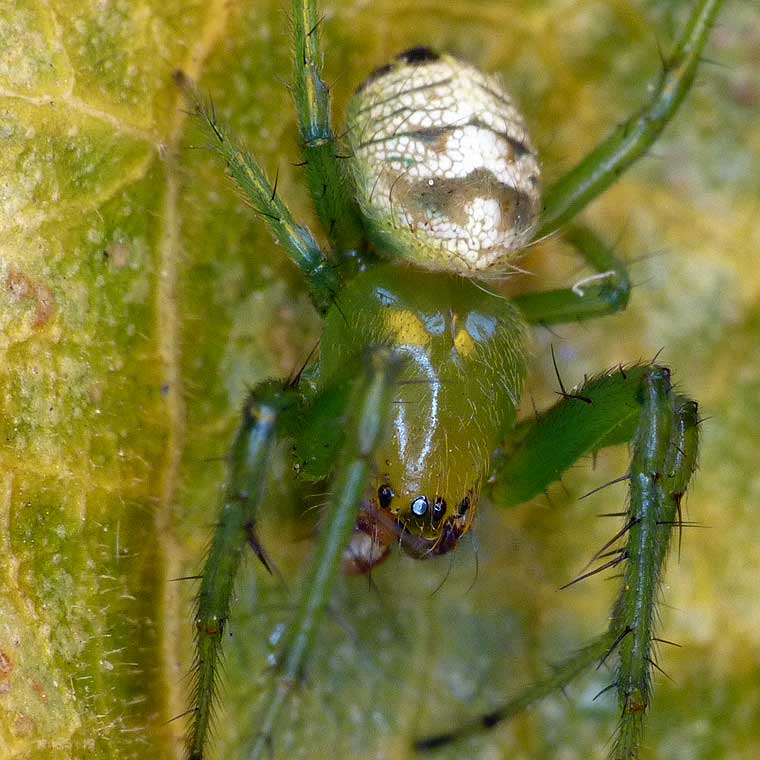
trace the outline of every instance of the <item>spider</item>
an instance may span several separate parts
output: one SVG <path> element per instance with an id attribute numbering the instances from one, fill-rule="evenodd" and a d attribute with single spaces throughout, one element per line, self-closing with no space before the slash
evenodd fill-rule
<path id="1" fill-rule="evenodd" d="M 418 560 L 451 553 L 472 528 L 484 493 L 498 506 L 518 505 L 541 493 L 578 459 L 613 444 L 630 443 L 629 504 L 616 535 L 592 558 L 597 565 L 577 579 L 617 566 L 624 576 L 607 631 L 508 704 L 462 729 L 491 726 L 567 684 L 593 663 L 611 662 L 621 718 L 612 750 L 614 757 L 637 757 L 651 694 L 657 594 L 673 528 L 681 524 L 680 504 L 696 464 L 699 422 L 696 402 L 673 390 L 668 368 L 651 362 L 620 366 L 587 379 L 569 392 L 560 381 L 561 399 L 551 408 L 517 422 L 517 411 L 524 388 L 530 326 L 596 318 L 626 307 L 630 286 L 625 266 L 593 231 L 573 219 L 652 145 L 688 91 L 721 1 L 703 0 L 695 6 L 648 104 L 554 184 L 542 189 L 540 164 L 523 118 L 501 82 L 453 56 L 419 47 L 404 52 L 360 83 L 349 107 L 345 133 L 333 130 L 329 89 L 323 81 L 319 15 L 314 0 L 293 0 L 294 92 L 307 185 L 330 246 L 327 250 L 291 213 L 254 158 L 235 143 L 218 122 L 213 107 L 197 106 L 213 144 L 238 187 L 305 278 L 314 305 L 325 321 L 318 353 L 293 377 L 262 382 L 250 390 L 230 452 L 223 504 L 202 575 L 196 613 L 196 658 L 188 757 L 204 757 L 233 587 L 246 545 L 271 573 L 273 565 L 257 533 L 272 452 L 279 441 L 288 440 L 298 481 L 330 484 L 318 545 L 274 660 L 271 678 L 245 756 L 261 757 L 270 749 L 281 714 L 318 638 L 338 573 L 366 574 L 385 561 L 394 545 Z M 559 231 L 596 273 L 573 287 L 507 298 L 491 291 L 492 281 L 520 271 L 515 260 L 527 246 Z M 447 731 L 418 741 L 417 750 L 429 750 L 456 739 L 460 731 Z"/>

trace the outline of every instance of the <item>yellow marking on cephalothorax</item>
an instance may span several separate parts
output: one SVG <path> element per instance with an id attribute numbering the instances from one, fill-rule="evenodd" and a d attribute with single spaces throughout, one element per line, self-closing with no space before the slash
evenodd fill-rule
<path id="1" fill-rule="evenodd" d="M 460 327 L 460 316 L 452 311 L 451 316 L 451 332 L 453 336 L 455 351 L 463 358 L 467 358 L 476 350 L 475 342 L 465 327 Z"/>
<path id="2" fill-rule="evenodd" d="M 461 328 L 456 333 L 454 339 L 454 345 L 457 352 L 462 358 L 466 358 L 474 352 L 476 347 L 475 342 L 465 328 Z"/>
<path id="3" fill-rule="evenodd" d="M 431 338 L 430 334 L 421 319 L 411 311 L 407 310 L 391 310 L 386 317 L 386 324 L 388 328 L 393 334 L 397 343 L 423 347 L 429 345 Z"/>

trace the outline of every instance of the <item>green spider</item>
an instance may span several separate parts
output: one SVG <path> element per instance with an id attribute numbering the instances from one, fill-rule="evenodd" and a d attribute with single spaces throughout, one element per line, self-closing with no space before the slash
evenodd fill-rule
<path id="1" fill-rule="evenodd" d="M 194 760 L 204 757 L 233 589 L 244 549 L 249 544 L 268 570 L 271 564 L 256 534 L 266 475 L 277 441 L 291 441 L 294 470 L 302 482 L 329 481 L 331 491 L 312 564 L 279 649 L 262 713 L 252 725 L 247 757 L 265 756 L 288 696 L 300 679 L 340 572 L 365 573 L 385 560 L 393 544 L 420 559 L 451 552 L 472 527 L 483 492 L 498 506 L 518 505 L 541 493 L 581 457 L 621 442 L 631 446 L 629 507 L 619 533 L 593 558 L 601 563 L 589 574 L 620 565 L 623 578 L 607 631 L 505 706 L 459 729 L 418 741 L 417 750 L 430 750 L 470 731 L 493 725 L 562 687 L 594 663 L 611 663 L 621 716 L 612 751 L 614 758 L 637 757 L 651 695 L 657 593 L 673 527 L 680 524 L 680 503 L 697 462 L 698 404 L 672 390 L 669 369 L 653 363 L 620 367 L 587 380 L 545 412 L 520 422 L 516 419 L 526 372 L 529 326 L 590 319 L 626 308 L 630 286 L 625 266 L 591 230 L 571 220 L 652 145 L 689 90 L 721 0 L 700 0 L 691 14 L 649 102 L 559 181 L 542 191 L 539 163 L 521 115 L 498 80 L 451 56 L 416 47 L 370 75 L 354 94 L 342 138 L 332 128 L 330 95 L 322 77 L 319 20 L 315 0 L 293 0 L 294 91 L 305 170 L 312 199 L 331 246 L 328 252 L 292 216 L 256 161 L 225 134 L 211 108 L 198 107 L 214 145 L 236 184 L 306 279 L 312 301 L 325 320 L 318 355 L 294 378 L 262 382 L 250 391 L 229 457 L 223 505 L 202 575 L 196 613 L 196 655 L 188 756 Z M 597 274 L 570 288 L 505 298 L 481 284 L 516 271 L 514 260 L 530 242 L 560 232 Z"/>

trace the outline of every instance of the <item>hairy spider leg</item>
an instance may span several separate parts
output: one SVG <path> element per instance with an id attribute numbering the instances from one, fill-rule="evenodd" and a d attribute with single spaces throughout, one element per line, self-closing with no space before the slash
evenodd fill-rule
<path id="1" fill-rule="evenodd" d="M 631 288 L 630 277 L 625 263 L 615 255 L 613 249 L 586 225 L 575 223 L 563 230 L 563 239 L 570 243 L 592 268 L 595 274 L 588 278 L 586 282 L 572 287 L 519 295 L 512 298 L 512 302 L 520 309 L 528 323 L 546 325 L 591 319 L 624 310 L 627 306 Z"/>
<path id="2" fill-rule="evenodd" d="M 672 391 L 668 368 L 652 364 L 618 369 L 590 379 L 579 388 L 565 394 L 556 405 L 533 420 L 521 422 L 509 436 L 495 460 L 491 491 L 494 503 L 504 506 L 517 505 L 539 495 L 579 458 L 608 446 L 630 441 L 632 448 L 629 503 L 623 528 L 593 559 L 601 564 L 571 583 L 624 563 L 621 590 L 613 608 L 609 629 L 605 634 L 560 664 L 548 678 L 528 688 L 503 706 L 451 732 L 421 739 L 416 745 L 418 750 L 432 749 L 496 724 L 569 683 L 589 665 L 616 658 L 614 682 L 621 713 L 612 756 L 621 759 L 636 757 L 651 696 L 652 669 L 657 667 L 653 654 L 654 630 L 660 581 L 673 529 L 681 525 L 680 503 L 697 464 L 699 431 L 697 403 Z"/>
<path id="3" fill-rule="evenodd" d="M 649 102 L 596 147 L 575 167 L 546 190 L 541 221 L 534 240 L 545 238 L 566 225 L 593 200 L 607 189 L 629 167 L 649 149 L 676 112 L 692 85 L 703 50 L 723 0 L 702 0 L 694 9 L 681 34 L 670 57 L 664 61 L 660 80 Z M 575 287 L 521 295 L 513 299 L 528 322 L 546 325 L 572 321 L 586 320 L 624 310 L 627 306 L 631 287 L 626 265 L 614 253 L 610 246 L 587 226 L 576 223 L 562 229 L 563 236 L 579 253 L 595 273 L 582 288 Z"/>
<path id="4" fill-rule="evenodd" d="M 279 433 L 289 417 L 296 413 L 302 403 L 299 394 L 282 382 L 267 381 L 253 388 L 245 402 L 240 426 L 227 459 L 227 473 L 222 507 L 203 570 L 201 583 L 195 604 L 195 657 L 192 669 L 193 689 L 191 701 L 193 716 L 188 737 L 187 753 L 190 760 L 200 760 L 207 742 L 213 705 L 217 692 L 222 639 L 230 611 L 230 602 L 244 547 L 247 541 L 257 548 L 255 529 L 273 448 Z"/>
<path id="5" fill-rule="evenodd" d="M 217 690 L 222 638 L 229 615 L 232 594 L 244 546 L 248 542 L 268 569 L 267 561 L 256 540 L 255 526 L 262 501 L 271 450 L 278 439 L 292 436 L 300 425 L 307 401 L 289 382 L 267 381 L 254 388 L 245 404 L 242 421 L 230 453 L 222 509 L 205 565 L 197 601 L 195 623 L 196 652 L 193 670 L 192 719 L 186 752 L 189 760 L 202 760 L 209 738 L 209 726 Z M 332 494 L 313 561 L 280 651 L 272 686 L 264 702 L 264 710 L 247 756 L 259 758 L 270 743 L 272 731 L 289 691 L 298 681 L 326 609 L 343 554 L 356 523 L 360 503 L 370 477 L 374 451 L 387 426 L 402 360 L 399 354 L 383 347 L 367 351 L 365 364 L 350 389 L 343 422 L 345 436 L 333 479 Z"/>
<path id="6" fill-rule="evenodd" d="M 617 128 L 572 169 L 544 192 L 544 208 L 535 239 L 539 240 L 559 229 L 616 181 L 625 170 L 648 150 L 674 115 L 693 83 L 703 50 L 723 0 L 700 0 L 689 17 L 670 57 L 664 61 L 659 81 L 649 102 L 638 112 Z"/>
<path id="7" fill-rule="evenodd" d="M 244 198 L 268 225 L 275 239 L 303 274 L 314 306 L 322 314 L 327 312 L 341 286 L 341 279 L 333 261 L 321 248 L 308 228 L 298 224 L 285 204 L 277 194 L 276 181 L 273 186 L 254 157 L 231 139 L 217 120 L 212 103 L 204 103 L 197 93 L 190 89 L 189 95 L 194 102 L 196 111 L 203 121 L 212 140 L 211 147 L 225 162 L 228 174 L 237 186 Z"/>
<path id="8" fill-rule="evenodd" d="M 346 147 L 341 144 L 334 131 L 332 124 L 330 91 L 323 78 L 323 57 L 320 45 L 322 19 L 318 17 L 315 0 L 293 0 L 292 11 L 294 42 L 294 80 L 293 91 L 298 121 L 299 133 L 308 186 L 315 208 L 334 250 L 344 276 L 363 267 L 370 256 L 361 215 L 354 193 L 349 190 L 352 182 L 345 168 Z"/>
<path id="9" fill-rule="evenodd" d="M 698 403 L 685 397 L 670 394 L 670 376 L 666 369 L 660 368 L 647 376 L 641 423 L 634 438 L 631 468 L 629 538 L 623 554 L 627 559 L 619 596 L 613 609 L 611 627 L 618 633 L 619 651 L 615 680 L 621 714 L 613 756 L 621 759 L 635 757 L 643 735 L 645 715 L 651 702 L 653 669 L 658 668 L 653 650 L 660 583 L 674 526 L 681 528 L 681 501 L 697 464 L 699 441 Z"/>
<path id="10" fill-rule="evenodd" d="M 252 760 L 268 755 L 271 748 L 272 732 L 290 691 L 300 680 L 305 662 L 311 650 L 331 597 L 332 590 L 342 565 L 345 550 L 354 531 L 361 502 L 372 472 L 377 445 L 383 438 L 389 424 L 400 373 L 404 360 L 400 353 L 388 348 L 373 348 L 368 351 L 366 361 L 354 384 L 343 425 L 345 436 L 332 480 L 332 494 L 320 532 L 318 543 L 308 574 L 302 585 L 293 620 L 286 633 L 277 660 L 276 673 L 265 697 L 261 721 L 246 750 L 245 756 Z"/>
<path id="11" fill-rule="evenodd" d="M 421 738 L 414 742 L 414 750 L 418 753 L 430 752 L 491 728 L 521 713 L 543 699 L 561 690 L 590 667 L 601 660 L 615 643 L 615 635 L 607 632 L 592 642 L 552 667 L 550 675 L 526 688 L 509 701 L 489 712 L 460 725 L 449 731 Z"/>

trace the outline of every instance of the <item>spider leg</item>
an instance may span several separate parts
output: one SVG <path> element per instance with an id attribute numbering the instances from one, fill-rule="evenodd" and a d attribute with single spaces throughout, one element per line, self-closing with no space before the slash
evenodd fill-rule
<path id="1" fill-rule="evenodd" d="M 593 275 L 569 288 L 519 295 L 512 299 L 522 312 L 528 322 L 546 325 L 591 319 L 624 310 L 628 303 L 631 287 L 629 274 L 625 263 L 614 255 L 612 248 L 587 226 L 573 223 L 563 233 L 563 238 L 572 244 L 594 271 Z"/>
<path id="2" fill-rule="evenodd" d="M 267 381 L 254 388 L 244 406 L 242 422 L 230 452 L 222 510 L 203 571 L 195 618 L 196 653 L 193 671 L 192 723 L 188 740 L 188 760 L 202 760 L 207 745 L 221 659 L 221 642 L 230 611 L 231 598 L 244 546 L 249 542 L 267 569 L 269 564 L 255 539 L 255 527 L 262 500 L 271 451 L 279 437 L 296 437 L 306 411 L 303 398 L 288 381 Z M 354 529 L 369 474 L 374 449 L 387 424 L 401 359 L 388 349 L 371 350 L 363 372 L 350 390 L 343 426 L 345 437 L 333 478 L 333 491 L 310 572 L 283 644 L 272 687 L 265 700 L 263 717 L 248 752 L 254 759 L 267 750 L 275 723 L 291 688 L 297 683 L 330 598 L 330 593 L 341 564 L 343 551 Z"/>
<path id="3" fill-rule="evenodd" d="M 316 638 L 331 596 L 331 592 L 342 565 L 344 551 L 355 528 L 360 506 L 371 472 L 374 453 L 389 421 L 401 363 L 400 355 L 386 348 L 376 348 L 368 352 L 364 369 L 351 390 L 343 426 L 345 435 L 332 478 L 332 494 L 320 532 L 319 540 L 307 577 L 303 583 L 292 621 L 284 637 L 271 686 L 264 698 L 262 717 L 244 755 L 252 760 L 265 756 L 270 752 L 273 730 L 288 696 L 301 677 L 304 665 Z"/>
<path id="4" fill-rule="evenodd" d="M 490 496 L 496 505 L 513 506 L 527 502 L 544 492 L 581 458 L 605 447 L 633 442 L 644 413 L 644 389 L 654 374 L 669 371 L 655 364 L 638 364 L 617 368 L 588 379 L 580 387 L 572 389 L 555 405 L 532 418 L 520 422 L 508 436 L 494 459 L 490 480 Z"/>
<path id="5" fill-rule="evenodd" d="M 226 164 L 228 173 L 237 186 L 244 198 L 269 226 L 274 237 L 305 277 L 311 298 L 318 311 L 323 314 L 330 308 L 341 285 L 341 280 L 334 264 L 322 250 L 310 231 L 295 221 L 289 210 L 277 193 L 276 180 L 273 186 L 254 157 L 232 139 L 218 122 L 212 102 L 205 103 L 193 89 L 187 86 L 187 93 L 194 103 L 196 111 L 203 122 L 211 139 L 210 147 L 219 154 Z"/>
<path id="6" fill-rule="evenodd" d="M 207 742 L 214 699 L 217 691 L 222 639 L 230 611 L 230 602 L 245 543 L 255 539 L 255 527 L 263 495 L 265 479 L 271 453 L 284 421 L 299 405 L 298 394 L 282 382 L 268 381 L 251 390 L 243 408 L 243 418 L 228 457 L 228 472 L 222 508 L 203 570 L 201 585 L 196 601 L 195 622 L 195 660 L 193 664 L 192 723 L 188 737 L 187 748 L 189 760 L 200 760 Z"/>
<path id="7" fill-rule="evenodd" d="M 340 261 L 346 270 L 361 268 L 361 259 L 367 257 L 365 234 L 361 214 L 353 193 L 347 190 L 352 184 L 345 166 L 346 150 L 339 142 L 333 130 L 332 123 L 330 91 L 323 78 L 323 57 L 320 48 L 320 39 L 322 19 L 318 17 L 315 0 L 293 0 L 292 10 L 294 38 L 294 94 L 299 126 L 299 132 L 308 185 L 316 210 Z"/>
<path id="8" fill-rule="evenodd" d="M 245 543 L 252 543 L 256 552 L 255 525 L 263 496 L 270 454 L 278 438 L 296 436 L 304 414 L 303 398 L 288 382 L 268 381 L 254 388 L 245 404 L 243 419 L 230 454 L 223 506 L 202 575 L 195 620 L 196 655 L 193 670 L 192 723 L 188 740 L 188 760 L 202 760 L 208 742 L 211 717 L 218 684 L 222 637 L 229 616 L 232 593 Z M 344 438 L 333 476 L 333 493 L 326 512 L 314 558 L 283 643 L 270 690 L 265 694 L 261 719 L 245 756 L 258 759 L 270 748 L 273 729 L 290 691 L 297 684 L 325 613 L 345 549 L 354 530 L 372 465 L 372 456 L 389 420 L 401 358 L 388 349 L 378 348 L 370 351 L 363 371 L 350 389 L 343 422 Z M 268 570 L 266 555 L 256 553 Z"/>
<path id="9" fill-rule="evenodd" d="M 253 389 L 244 405 L 242 421 L 228 458 L 228 474 L 223 497 L 223 505 L 202 574 L 201 586 L 196 601 L 195 630 L 196 653 L 193 668 L 192 722 L 188 738 L 187 750 L 190 760 L 201 760 L 207 742 L 213 705 L 217 690 L 222 638 L 229 615 L 231 598 L 245 543 L 255 538 L 255 528 L 272 450 L 285 421 L 299 406 L 298 394 L 282 382 L 268 381 Z"/>
<path id="10" fill-rule="evenodd" d="M 415 751 L 421 753 L 431 751 L 493 727 L 524 711 L 540 700 L 562 689 L 575 678 L 581 675 L 585 670 L 601 660 L 614 643 L 614 635 L 607 632 L 553 668 L 549 676 L 525 689 L 517 696 L 486 714 L 480 716 L 475 719 L 457 726 L 453 730 L 419 739 L 414 744 Z"/>
<path id="11" fill-rule="evenodd" d="M 723 0 L 701 0 L 696 5 L 669 58 L 665 61 L 660 79 L 650 100 L 642 109 L 614 131 L 572 169 L 547 189 L 544 195 L 544 209 L 535 238 L 539 240 L 560 228 L 618 179 L 621 174 L 650 148 L 677 110 L 692 85 L 709 34 Z"/>
<path id="12" fill-rule="evenodd" d="M 603 447 L 630 441 L 631 451 L 629 504 L 623 528 L 594 559 L 599 565 L 576 581 L 615 566 L 622 567 L 622 584 L 605 634 L 560 664 L 550 677 L 530 687 L 502 707 L 447 734 L 422 739 L 416 745 L 419 750 L 432 749 L 477 730 L 494 725 L 568 683 L 593 662 L 615 662 L 615 684 L 621 715 L 612 754 L 613 758 L 636 758 L 651 694 L 652 669 L 656 667 L 653 652 L 659 585 L 673 529 L 681 524 L 680 503 L 696 465 L 699 423 L 696 403 L 672 391 L 669 369 L 652 364 L 622 368 L 588 380 L 581 388 L 565 394 L 556 405 L 535 419 L 519 424 L 496 459 L 491 485 L 494 502 L 504 505 L 518 504 L 542 492 L 579 458 Z"/>

